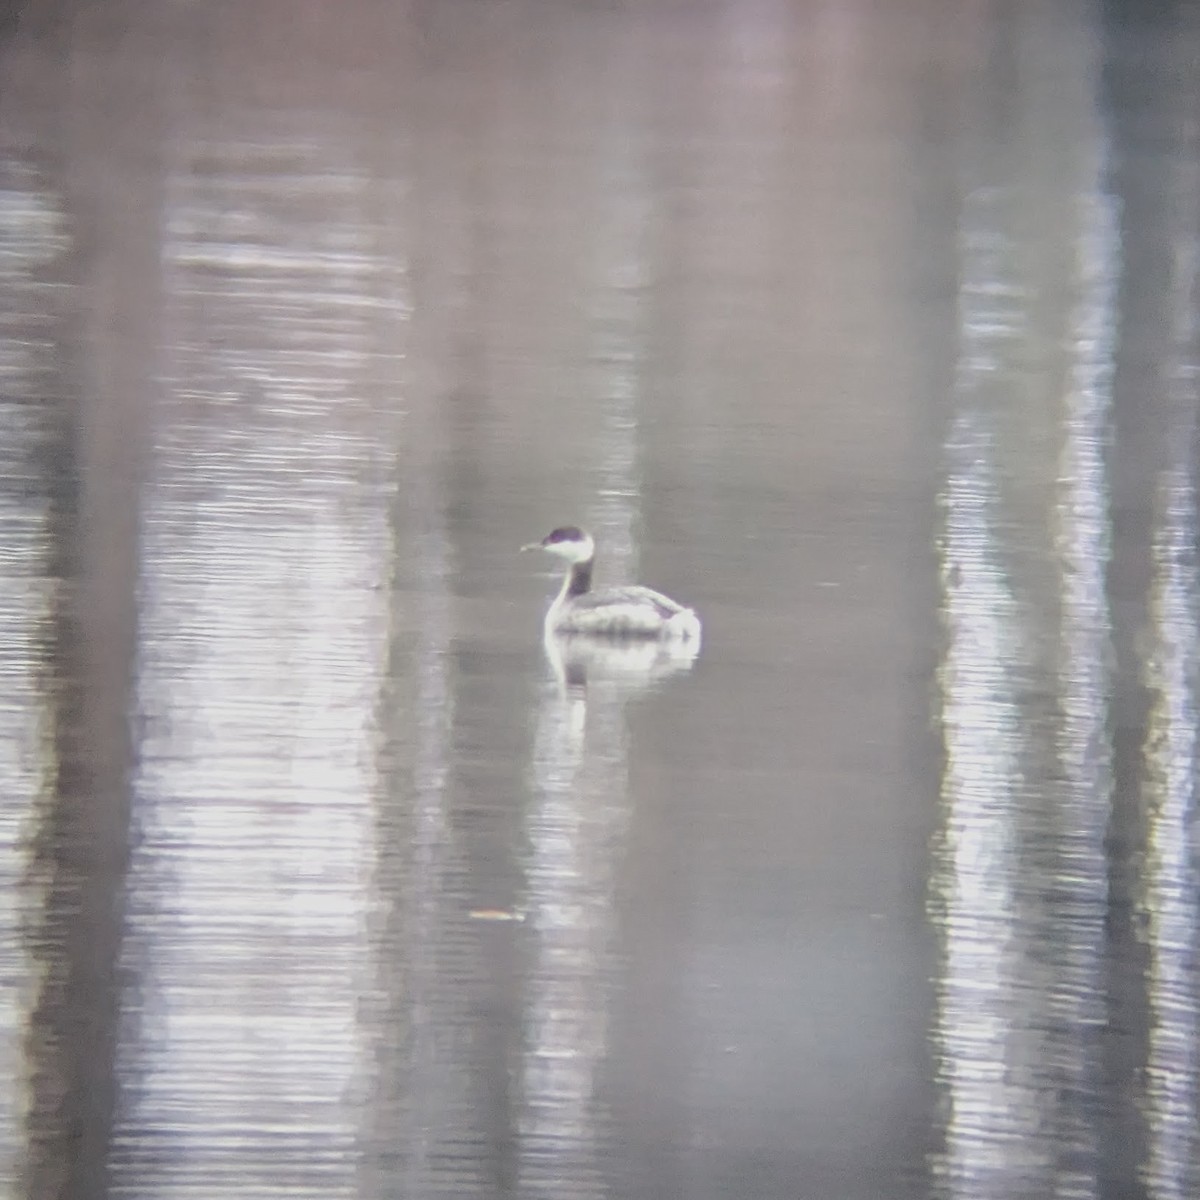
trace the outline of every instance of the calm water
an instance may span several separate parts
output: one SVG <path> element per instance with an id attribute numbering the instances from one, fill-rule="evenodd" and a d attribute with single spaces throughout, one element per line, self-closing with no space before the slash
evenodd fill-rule
<path id="1" fill-rule="evenodd" d="M 31 3 L 0 32 L 0 1177 L 10 1197 L 794 1200 L 1193 1200 L 1200 1195 L 1200 563 L 1199 558 L 1200 11 L 1195 6 L 944 2 L 384 0 Z M 539 618 L 556 580 L 516 547 L 569 520 L 596 531 L 606 579 L 646 581 L 696 605 L 706 624 L 698 659 L 544 653 Z"/>

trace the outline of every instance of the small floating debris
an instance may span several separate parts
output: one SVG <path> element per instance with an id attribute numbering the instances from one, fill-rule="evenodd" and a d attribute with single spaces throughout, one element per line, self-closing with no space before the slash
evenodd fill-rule
<path id="1" fill-rule="evenodd" d="M 471 911 L 468 915 L 470 919 L 474 920 L 496 922 L 524 922 L 526 916 L 523 912 L 512 910 L 490 909 L 479 909 Z"/>

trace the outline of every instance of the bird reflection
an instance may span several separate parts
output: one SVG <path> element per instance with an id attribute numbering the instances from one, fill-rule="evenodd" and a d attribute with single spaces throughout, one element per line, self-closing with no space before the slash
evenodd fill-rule
<path id="1" fill-rule="evenodd" d="M 544 649 L 554 677 L 563 689 L 586 689 L 590 682 L 601 682 L 615 686 L 618 692 L 629 694 L 650 689 L 672 677 L 686 673 L 692 669 L 701 649 L 699 639 L 683 642 L 648 639 L 612 639 L 548 632 L 544 639 Z"/>
<path id="2" fill-rule="evenodd" d="M 523 1055 L 520 1172 L 522 1194 L 599 1195 L 597 1174 L 609 1116 L 597 1096 L 600 1068 L 608 1051 L 609 993 L 619 967 L 616 895 L 632 805 L 625 701 L 692 667 L 698 652 L 697 643 L 668 644 L 649 639 L 623 640 L 549 634 L 543 641 L 550 674 L 540 693 L 531 765 L 532 801 L 527 818 L 526 917 L 537 947 L 526 987 L 526 1041 Z"/>

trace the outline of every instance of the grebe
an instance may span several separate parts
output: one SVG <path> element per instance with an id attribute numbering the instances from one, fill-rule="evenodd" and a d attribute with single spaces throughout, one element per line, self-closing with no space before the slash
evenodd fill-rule
<path id="1" fill-rule="evenodd" d="M 688 640 L 700 638 L 701 625 L 696 613 L 662 594 L 642 586 L 614 587 L 591 591 L 595 546 L 591 536 L 575 526 L 565 526 L 554 530 L 539 542 L 523 546 L 523 550 L 542 549 L 565 560 L 569 565 L 562 588 L 545 616 L 546 634 L 553 633 Z"/>

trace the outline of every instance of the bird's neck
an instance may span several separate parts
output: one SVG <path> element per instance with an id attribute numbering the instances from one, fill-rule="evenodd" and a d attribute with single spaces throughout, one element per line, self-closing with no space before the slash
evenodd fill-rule
<path id="1" fill-rule="evenodd" d="M 591 587 L 594 558 L 589 558 L 582 561 L 573 563 L 568 570 L 560 597 L 560 601 L 580 596 L 588 592 Z"/>

